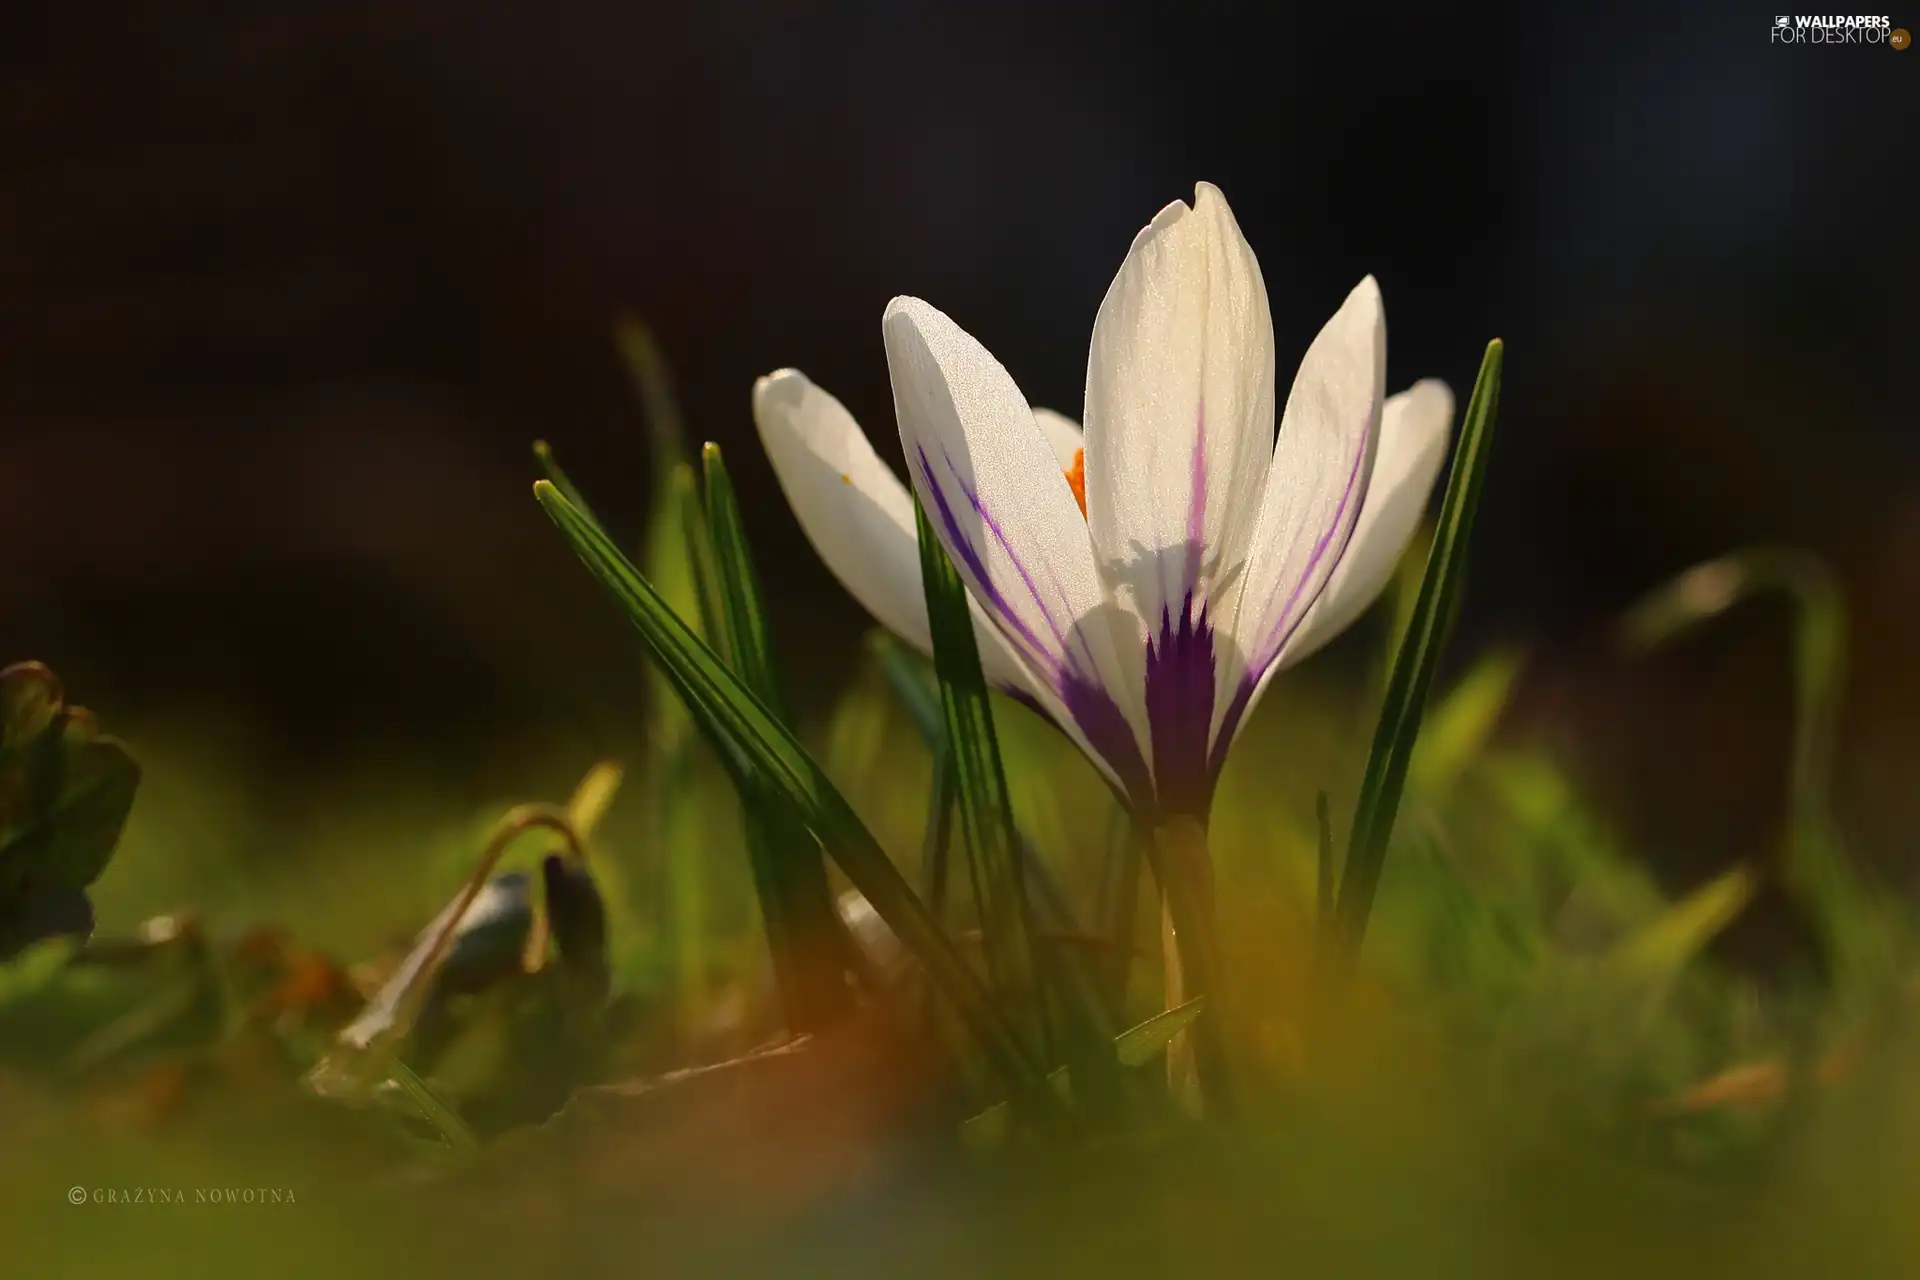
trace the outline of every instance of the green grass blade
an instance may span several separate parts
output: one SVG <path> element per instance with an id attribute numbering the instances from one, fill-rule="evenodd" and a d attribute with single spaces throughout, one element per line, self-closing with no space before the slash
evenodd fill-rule
<path id="1" fill-rule="evenodd" d="M 1323 957 L 1329 976 L 1340 981 L 1357 961 L 1427 699 L 1464 574 L 1469 539 L 1487 464 L 1499 394 L 1503 347 L 1497 339 L 1488 346 L 1466 413 L 1461 438 L 1454 455 L 1435 539 L 1429 553 L 1413 615 L 1399 647 L 1362 780 L 1335 909 L 1335 920 Z"/>
<path id="2" fill-rule="evenodd" d="M 1831 570 L 1817 555 L 1793 548 L 1759 547 L 1700 563 L 1642 598 L 1622 618 L 1618 634 L 1629 650 L 1650 651 L 1755 596 L 1783 595 L 1793 608 L 1792 665 L 1795 705 L 1789 777 L 1790 831 L 1782 878 L 1820 930 L 1837 976 L 1882 981 L 1894 966 L 1892 934 L 1896 931 L 1880 907 L 1881 898 L 1847 859 L 1832 806 L 1832 783 L 1838 720 L 1845 688 L 1849 622 L 1844 590 Z"/>
<path id="3" fill-rule="evenodd" d="M 1480 658 L 1468 673 L 1428 710 L 1409 768 L 1409 784 L 1418 795 L 1443 796 L 1450 792 L 1471 763 L 1481 754 L 1508 705 L 1524 661 L 1519 653 L 1510 650 L 1498 650 Z"/>
<path id="4" fill-rule="evenodd" d="M 932 771 L 928 813 L 924 832 L 921 859 L 922 895 L 935 919 L 944 925 L 950 868 L 951 841 L 958 784 L 950 754 L 942 742 L 937 748 Z"/>
<path id="5" fill-rule="evenodd" d="M 940 691 L 946 752 L 954 772 L 962 838 L 974 884 L 989 980 L 1029 1044 L 1039 1050 L 1046 1042 L 1037 981 L 1035 953 L 1025 879 L 1013 824 L 1011 803 L 975 639 L 966 589 L 922 510 L 917 515 L 922 573 Z"/>
<path id="6" fill-rule="evenodd" d="M 705 506 L 721 614 L 735 671 L 768 708 L 784 720 L 791 717 L 775 669 L 763 597 L 734 490 L 719 445 L 709 442 L 702 449 Z"/>
<path id="7" fill-rule="evenodd" d="M 1109 1057 L 1122 1067 L 1137 1068 L 1146 1065 L 1205 1010 L 1205 997 L 1197 997 L 1174 1008 L 1156 1014 L 1112 1039 Z M 986 1109 L 963 1122 L 961 1135 L 964 1146 L 983 1153 L 1002 1144 L 1011 1131 L 1012 1108 L 1002 1103 Z M 1066 1099 L 1073 1097 L 1072 1077 L 1069 1068 L 1060 1068 L 1049 1074 L 1048 1083 L 1056 1096 Z"/>
<path id="8" fill-rule="evenodd" d="M 396 1056 L 387 1065 L 389 1076 L 407 1098 L 440 1135 L 445 1144 L 454 1151 L 466 1154 L 477 1152 L 481 1144 L 476 1134 L 460 1115 L 452 1103 L 446 1100 L 429 1084 Z"/>
<path id="9" fill-rule="evenodd" d="M 683 420 L 666 361 L 650 330 L 635 318 L 623 317 L 615 323 L 615 343 L 641 398 L 643 411 L 654 450 L 654 461 L 658 474 L 664 474 L 672 465 L 688 460 Z"/>
<path id="10" fill-rule="evenodd" d="M 877 630 L 869 633 L 868 646 L 878 657 L 888 684 L 929 749 L 938 750 L 945 738 L 944 714 L 937 690 L 925 677 L 919 658 L 887 632 Z"/>
<path id="11" fill-rule="evenodd" d="M 532 450 L 544 476 L 577 508 L 590 519 L 600 523 L 598 518 L 558 461 L 549 443 L 544 438 L 533 441 Z"/>
<path id="12" fill-rule="evenodd" d="M 1021 1038 L 855 812 L 797 740 L 665 603 L 653 588 L 600 529 L 569 504 L 550 483 L 536 483 L 535 496 L 586 566 L 605 587 L 683 694 L 794 809 L 848 877 L 956 1007 L 1001 1074 L 1017 1092 L 1044 1091 L 1043 1075 Z"/>
<path id="13" fill-rule="evenodd" d="M 771 942 L 776 937 L 785 954 L 774 961 L 788 1000 L 789 1024 L 794 1031 L 819 1030 L 851 1010 L 851 994 L 844 981 L 844 961 L 850 945 L 838 915 L 818 844 L 785 806 L 762 795 L 744 796 L 749 844 L 757 865 L 763 863 L 771 895 L 762 902 Z M 782 722 L 790 718 L 774 661 L 764 602 L 734 490 L 719 447 L 709 442 L 702 450 L 706 515 L 720 628 L 734 671 L 761 702 Z"/>
<path id="14" fill-rule="evenodd" d="M 720 584 L 720 573 L 698 481 L 691 466 L 683 463 L 675 466 L 671 474 L 672 502 L 680 523 L 688 560 L 700 635 L 712 649 L 732 666 L 736 665 Z"/>
<path id="15" fill-rule="evenodd" d="M 1758 890 L 1758 879 L 1747 868 L 1734 868 L 1688 895 L 1614 945 L 1599 961 L 1601 971 L 1616 981 L 1638 985 L 1655 984 L 1669 978 L 1696 955 L 1743 911 Z"/>

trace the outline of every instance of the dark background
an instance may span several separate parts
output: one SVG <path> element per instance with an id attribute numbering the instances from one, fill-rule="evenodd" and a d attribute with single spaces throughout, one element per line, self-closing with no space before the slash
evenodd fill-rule
<path id="1" fill-rule="evenodd" d="M 1896 857 L 1916 843 L 1920 769 L 1920 433 L 1915 427 L 1914 126 L 1920 119 L 1920 51 L 1773 47 L 1760 8 L 1632 3 L 983 8 L 871 4 L 144 3 L 5 6 L 0 38 L 0 657 L 43 657 L 109 719 L 226 708 L 253 720 L 274 766 L 294 770 L 375 747 L 425 752 L 455 776 L 523 733 L 561 728 L 597 745 L 630 743 L 644 690 L 635 644 L 531 502 L 529 440 L 546 435 L 616 529 L 637 536 L 649 489 L 643 421 L 608 334 L 617 311 L 647 318 L 674 364 L 690 427 L 731 454 L 790 660 L 819 674 L 802 697 L 820 707 L 853 656 L 860 617 L 800 540 L 754 441 L 747 401 L 756 374 L 795 364 L 840 395 L 897 456 L 877 320 L 891 294 L 924 295 L 983 338 L 1037 402 L 1076 412 L 1094 308 L 1137 227 L 1201 178 L 1221 185 L 1263 261 L 1283 372 L 1360 275 L 1375 272 L 1389 304 L 1392 386 L 1439 374 L 1464 395 L 1488 337 L 1508 341 L 1508 385 L 1459 650 L 1513 638 L 1537 654 L 1521 717 L 1569 742 L 1658 854 L 1696 866 L 1754 854 L 1777 816 L 1787 726 L 1783 619 L 1757 607 L 1665 658 L 1629 665 L 1607 651 L 1601 624 L 1635 594 L 1698 558 L 1759 540 L 1807 545 L 1830 557 L 1852 592 L 1857 636 L 1842 798 L 1868 846 Z"/>

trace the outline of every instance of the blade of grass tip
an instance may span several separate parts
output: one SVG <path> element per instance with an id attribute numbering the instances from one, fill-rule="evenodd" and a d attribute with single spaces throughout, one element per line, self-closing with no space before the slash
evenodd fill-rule
<path id="1" fill-rule="evenodd" d="M 989 993 L 845 799 L 799 742 L 664 602 L 650 584 L 603 533 L 575 509 L 548 483 L 535 484 L 535 497 L 591 573 L 602 583 L 686 700 L 791 805 L 859 891 L 952 1002 L 1008 1084 L 1020 1093 L 1044 1092 L 1044 1075 L 1007 1018 L 996 1008 Z"/>
<path id="2" fill-rule="evenodd" d="M 650 846 L 665 853 L 655 868 L 664 883 L 646 899 L 660 904 L 659 927 L 676 973 L 691 980 L 681 994 L 682 1014 L 701 1001 L 706 965 L 703 930 L 687 927 L 704 916 L 699 884 L 679 861 L 704 845 L 706 817 L 696 786 L 695 720 L 660 665 L 650 664 L 646 737 L 654 758 L 645 780 L 653 829 Z M 647 578 L 670 609 L 679 617 L 693 617 L 699 608 L 676 478 L 687 460 L 680 420 L 664 364 L 649 333 L 636 320 L 621 318 L 613 327 L 616 346 L 638 393 L 650 445 L 651 490 L 647 522 L 638 551 Z M 572 502 L 565 485 L 555 485 Z"/>
<path id="3" fill-rule="evenodd" d="M 639 397 L 650 446 L 652 486 L 648 523 L 640 550 L 646 578 L 679 616 L 690 617 L 697 608 L 679 504 L 674 491 L 676 469 L 689 461 L 680 414 L 664 359 L 647 328 L 632 317 L 621 317 L 613 326 L 616 347 Z M 693 725 L 656 666 L 651 683 L 650 739 L 661 753 L 661 768 L 655 780 L 660 796 L 654 808 L 661 821 L 663 836 L 674 826 L 692 772 L 687 756 Z M 573 498 L 564 485 L 556 485 L 571 503 Z"/>
<path id="4" fill-rule="evenodd" d="M 1039 1002 L 1033 932 L 1023 866 L 1016 845 L 1011 805 L 988 696 L 974 637 L 966 590 L 922 510 L 916 516 L 924 588 L 939 684 L 946 746 L 954 772 L 962 838 L 974 884 L 989 980 L 1028 1044 L 1043 1052 L 1048 1039 Z"/>
<path id="5" fill-rule="evenodd" d="M 1758 880 L 1749 869 L 1736 867 L 1697 889 L 1621 940 L 1597 961 L 1601 972 L 1617 982 L 1651 985 L 1662 983 L 1702 950 L 1749 905 L 1758 889 Z"/>
<path id="6" fill-rule="evenodd" d="M 1336 891 L 1334 859 L 1335 840 L 1330 815 L 1328 793 L 1323 789 L 1316 792 L 1315 811 L 1317 834 L 1316 919 L 1316 937 L 1324 942 L 1333 923 Z"/>
<path id="7" fill-rule="evenodd" d="M 1336 901 L 1334 926 L 1321 953 L 1325 975 L 1335 984 L 1342 982 L 1357 961 L 1423 713 L 1460 588 L 1473 521 L 1485 475 L 1500 387 L 1503 347 L 1498 339 L 1489 344 L 1465 415 L 1462 434 L 1453 459 L 1434 541 L 1428 556 L 1412 618 L 1399 646 L 1362 780 Z"/>
<path id="8" fill-rule="evenodd" d="M 661 473 L 676 464 L 687 460 L 683 421 L 667 363 L 650 329 L 634 317 L 622 317 L 615 322 L 616 345 L 640 396 L 649 435 L 654 447 L 654 460 Z"/>
<path id="9" fill-rule="evenodd" d="M 745 842 L 772 975 L 789 1029 L 804 1030 L 805 985 L 796 969 L 791 931 L 778 876 L 777 836 L 769 830 L 770 817 L 752 769 L 722 748 L 716 749 L 728 766 L 742 801 Z M 752 689 L 754 683 L 744 668 L 738 641 L 743 640 L 730 626 L 724 574 L 700 484 L 689 464 L 673 464 L 671 490 L 687 554 L 701 634 L 715 654 Z M 704 903 L 705 850 L 686 846 L 669 852 L 675 876 L 675 902 Z M 676 936 L 685 947 L 690 936 L 680 929 L 703 929 L 702 920 L 676 920 Z"/>
<path id="10" fill-rule="evenodd" d="M 559 463 L 549 443 L 544 438 L 533 441 L 532 450 L 544 476 L 584 515 L 598 524 L 602 523 Z"/>
<path id="11" fill-rule="evenodd" d="M 790 1024 L 796 1033 L 821 1029 L 852 1011 L 852 995 L 845 980 L 847 954 L 853 947 L 838 913 L 818 844 L 785 806 L 763 802 L 745 804 L 750 839 L 762 846 L 774 897 L 763 909 L 779 916 L 778 931 L 787 950 L 783 968 L 791 988 Z M 784 723 L 790 716 L 773 657 L 769 624 L 741 513 L 720 448 L 709 442 L 702 450 L 707 517 L 722 624 L 734 670 L 750 690 Z"/>

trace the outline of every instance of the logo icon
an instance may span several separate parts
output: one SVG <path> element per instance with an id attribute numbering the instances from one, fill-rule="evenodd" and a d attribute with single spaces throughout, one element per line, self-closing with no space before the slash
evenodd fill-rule
<path id="1" fill-rule="evenodd" d="M 1888 42 L 1897 52 L 1908 48 L 1911 42 L 1910 34 L 1906 28 L 1896 28 L 1889 34 Z"/>
<path id="2" fill-rule="evenodd" d="M 1775 27 L 1784 28 L 1790 26 L 1790 17 L 1787 15 L 1777 15 L 1775 21 Z"/>

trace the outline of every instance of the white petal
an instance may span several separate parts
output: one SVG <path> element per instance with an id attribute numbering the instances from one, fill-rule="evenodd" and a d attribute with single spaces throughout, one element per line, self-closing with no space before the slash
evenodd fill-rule
<path id="1" fill-rule="evenodd" d="M 1128 762 L 1113 759 L 1130 743 L 1139 751 L 1138 727 L 1092 726 L 1077 698 L 1093 692 L 1110 699 L 1118 684 L 1110 632 L 1111 620 L 1078 505 L 1047 439 L 1008 372 L 947 316 L 916 298 L 895 298 L 883 316 L 883 330 L 901 435 L 914 487 L 972 594 L 1031 671 L 1042 705 L 1072 733 L 1092 732 L 1100 745 L 1081 744 L 1123 776 Z"/>
<path id="2" fill-rule="evenodd" d="M 1247 664 L 1237 689 L 1217 701 L 1216 713 L 1236 722 L 1253 690 L 1249 683 L 1265 673 L 1321 592 L 1343 554 L 1368 490 L 1383 399 L 1386 336 L 1383 308 L 1377 284 L 1370 275 L 1357 286 L 1309 346 L 1289 394 L 1253 540 L 1252 557 L 1230 632 Z"/>
<path id="3" fill-rule="evenodd" d="M 1284 649 L 1274 669 L 1290 667 L 1324 646 L 1365 612 L 1390 580 L 1426 508 L 1446 452 L 1454 408 L 1454 397 L 1445 382 L 1429 378 L 1386 400 L 1381 417 L 1378 451 L 1367 493 L 1346 550 L 1323 591 Z"/>
<path id="4" fill-rule="evenodd" d="M 1084 447 L 1084 436 L 1081 426 L 1071 418 L 1050 409 L 1035 407 L 1032 414 L 1049 444 L 1062 471 L 1067 472 L 1074 470 L 1076 461 Z"/>
<path id="5" fill-rule="evenodd" d="M 847 590 L 877 621 L 925 654 L 931 647 L 911 495 L 874 450 L 845 406 L 798 371 L 787 368 L 756 381 L 752 406 L 762 443 L 794 514 L 822 561 Z M 985 676 L 998 687 L 1029 694 L 1025 673 L 995 629 L 976 609 L 975 633 Z"/>
<path id="6" fill-rule="evenodd" d="M 1086 483 L 1088 524 L 1096 555 L 1119 603 L 1134 610 L 1148 632 L 1214 604 L 1225 585 L 1240 576 L 1272 455 L 1275 376 L 1271 317 L 1259 265 L 1218 189 L 1200 183 L 1194 207 L 1171 203 L 1138 235 L 1103 300 L 1092 337 L 1086 389 Z"/>

